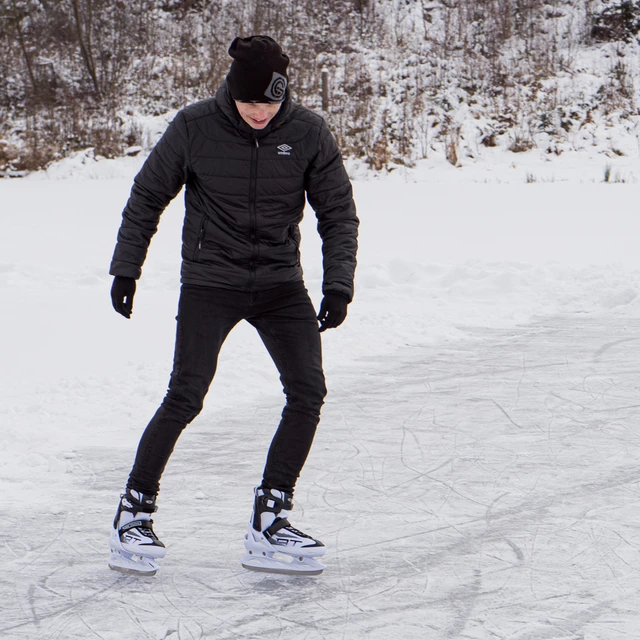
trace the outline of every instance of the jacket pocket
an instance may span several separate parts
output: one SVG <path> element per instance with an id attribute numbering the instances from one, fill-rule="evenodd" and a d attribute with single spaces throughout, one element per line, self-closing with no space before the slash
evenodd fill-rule
<path id="1" fill-rule="evenodd" d="M 289 225 L 288 230 L 288 235 L 290 239 L 296 250 L 296 265 L 301 267 L 301 257 L 299 243 L 299 230 L 296 234 L 297 227 L 293 225 Z"/>

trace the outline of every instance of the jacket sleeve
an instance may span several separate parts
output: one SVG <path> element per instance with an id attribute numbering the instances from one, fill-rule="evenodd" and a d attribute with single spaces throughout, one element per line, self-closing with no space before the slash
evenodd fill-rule
<path id="1" fill-rule="evenodd" d="M 354 293 L 354 277 L 356 265 L 357 242 L 359 222 L 353 197 L 351 184 L 343 163 L 341 155 L 334 137 L 325 125 L 321 128 L 319 140 L 320 148 L 306 173 L 306 184 L 307 198 L 316 215 L 318 222 L 317 228 L 322 241 L 324 279 L 322 293 L 336 293 L 342 295 L 351 301 Z"/>
<path id="2" fill-rule="evenodd" d="M 157 229 L 160 217 L 165 208 L 181 189 L 186 179 L 188 151 L 188 137 L 184 115 L 181 111 L 172 122 L 154 148 L 135 178 L 129 199 L 124 209 L 109 273 L 114 276 L 123 276 L 138 279 L 152 238 Z"/>

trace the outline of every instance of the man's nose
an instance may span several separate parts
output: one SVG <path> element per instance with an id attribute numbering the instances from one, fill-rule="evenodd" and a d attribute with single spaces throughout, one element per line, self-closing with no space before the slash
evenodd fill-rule
<path id="1" fill-rule="evenodd" d="M 263 120 L 267 118 L 268 116 L 268 109 L 265 107 L 256 107 L 254 113 L 254 118 L 258 120 Z"/>

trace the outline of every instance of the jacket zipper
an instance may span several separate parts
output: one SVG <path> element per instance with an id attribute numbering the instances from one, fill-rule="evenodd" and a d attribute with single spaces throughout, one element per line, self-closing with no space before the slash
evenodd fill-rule
<path id="1" fill-rule="evenodd" d="M 259 253 L 259 246 L 257 240 L 257 226 L 256 203 L 257 177 L 258 151 L 260 147 L 257 133 L 253 133 L 253 144 L 251 158 L 250 180 L 249 199 L 250 229 L 250 239 L 252 246 L 251 255 L 249 265 L 249 276 L 248 289 L 252 289 L 256 276 L 256 263 Z"/>
<path id="2" fill-rule="evenodd" d="M 196 243 L 196 247 L 193 253 L 193 261 L 197 261 L 196 260 L 199 255 L 199 253 L 202 249 L 202 246 L 205 239 L 206 233 L 206 227 L 205 229 L 206 221 L 206 216 L 204 216 L 202 221 Z"/>

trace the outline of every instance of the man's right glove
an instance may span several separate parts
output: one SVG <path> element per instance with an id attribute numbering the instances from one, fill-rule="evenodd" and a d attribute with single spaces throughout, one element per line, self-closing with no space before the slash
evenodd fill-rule
<path id="1" fill-rule="evenodd" d="M 320 326 L 319 331 L 322 332 L 330 328 L 334 328 L 340 325 L 345 320 L 347 313 L 347 307 L 349 303 L 348 299 L 343 295 L 332 293 L 327 293 L 322 300 L 319 313 L 317 318 L 320 322 Z"/>
<path id="2" fill-rule="evenodd" d="M 111 297 L 114 310 L 128 319 L 132 316 L 133 300 L 136 289 L 136 279 L 122 276 L 115 276 L 111 290 Z"/>

